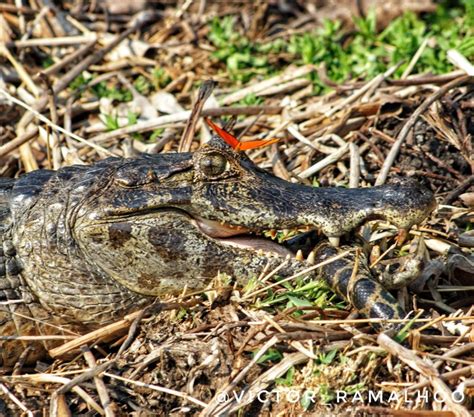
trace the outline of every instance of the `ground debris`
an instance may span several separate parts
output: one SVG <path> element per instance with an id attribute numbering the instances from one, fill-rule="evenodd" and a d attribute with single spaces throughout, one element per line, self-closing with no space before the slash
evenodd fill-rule
<path id="1" fill-rule="evenodd" d="M 99 335 L 79 339 L 90 348 L 80 351 L 78 345 L 31 368 L 0 369 L 0 416 L 35 415 L 212 416 L 239 412 L 252 416 L 301 415 L 306 411 L 315 415 L 390 415 L 390 409 L 425 410 L 427 417 L 447 403 L 447 415 L 461 415 L 472 406 L 474 271 L 473 255 L 474 81 L 460 65 L 441 72 L 428 71 L 416 52 L 361 74 L 359 61 L 350 65 L 350 72 L 339 72 L 322 57 L 319 62 L 312 59 L 328 45 L 342 48 L 334 56 L 341 57 L 356 29 L 374 37 L 407 9 L 419 14 L 434 10 L 432 1 L 375 2 L 377 21 L 370 20 L 370 2 L 341 2 L 271 1 L 267 2 L 213 1 L 62 2 L 6 0 L 0 6 L 0 177 L 12 178 L 35 169 L 54 169 L 73 164 L 92 163 L 112 155 L 123 157 L 177 151 L 200 85 L 211 78 L 217 85 L 202 107 L 201 115 L 234 123 L 233 132 L 242 142 L 277 138 L 279 142 L 247 152 L 257 164 L 288 180 L 317 185 L 366 187 L 403 177 L 414 177 L 435 192 L 439 207 L 424 224 L 411 231 L 400 253 L 424 244 L 425 267 L 419 280 L 397 294 L 409 310 L 424 310 L 404 347 L 378 341 L 366 320 L 352 317 L 348 306 L 316 285 L 257 283 L 254 289 L 231 288 L 162 302 L 171 306 L 140 318 L 139 314 L 120 322 L 111 339 L 101 343 Z M 396 231 L 382 222 L 370 224 L 359 233 L 376 247 L 371 254 L 377 263 L 392 254 Z M 195 121 L 182 149 L 197 150 L 211 135 L 201 118 Z M 435 399 L 434 391 L 462 393 L 467 398 L 460 406 Z M 435 38 L 424 34 L 417 49 L 435 51 Z M 365 52 L 367 64 L 381 59 L 375 47 Z M 342 24 L 323 23 L 323 18 L 342 18 Z M 319 28 L 323 33 L 317 42 L 308 35 Z M 403 24 L 416 26 L 411 14 Z M 126 335 L 133 321 L 139 327 Z M 361 26 L 353 16 L 367 18 Z M 368 401 L 372 392 L 378 401 Z"/>

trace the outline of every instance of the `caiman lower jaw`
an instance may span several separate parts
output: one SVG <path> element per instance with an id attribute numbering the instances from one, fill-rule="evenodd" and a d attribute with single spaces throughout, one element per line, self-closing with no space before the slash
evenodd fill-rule
<path id="1" fill-rule="evenodd" d="M 271 256 L 276 256 L 286 257 L 289 255 L 303 261 L 303 257 L 302 253 L 294 253 L 286 247 L 277 243 L 269 238 L 256 236 L 255 234 L 250 234 L 251 230 L 242 226 L 235 226 L 219 222 L 201 218 L 194 218 L 193 221 L 198 228 L 206 235 L 218 241 L 222 244 L 243 249 L 248 249 L 256 251 L 261 251 Z"/>

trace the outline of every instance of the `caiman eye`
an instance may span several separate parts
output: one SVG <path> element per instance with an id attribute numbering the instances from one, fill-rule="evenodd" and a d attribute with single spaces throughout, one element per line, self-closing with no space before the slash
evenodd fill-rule
<path id="1" fill-rule="evenodd" d="M 222 174 L 228 169 L 229 165 L 227 160 L 222 154 L 218 153 L 209 153 L 201 158 L 199 162 L 199 167 L 202 173 L 208 177 L 216 177 Z"/>

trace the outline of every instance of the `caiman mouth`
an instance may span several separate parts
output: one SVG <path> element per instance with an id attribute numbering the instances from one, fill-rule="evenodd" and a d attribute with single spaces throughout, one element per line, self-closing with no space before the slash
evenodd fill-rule
<path id="1" fill-rule="evenodd" d="M 244 226 L 237 225 L 233 225 L 200 217 L 180 209 L 174 208 L 162 208 L 150 210 L 149 209 L 123 213 L 120 209 L 113 212 L 108 212 L 107 216 L 111 218 L 127 218 L 170 210 L 178 212 L 188 217 L 188 221 L 198 229 L 205 235 L 217 241 L 221 244 L 249 250 L 265 252 L 268 256 L 276 256 L 285 258 L 289 255 L 300 261 L 307 260 L 311 262 L 311 258 L 315 256 L 312 251 L 316 243 L 314 237 L 316 228 L 308 226 L 303 226 L 293 229 L 266 229 L 248 228 Z M 305 241 L 304 246 L 300 242 L 292 243 L 304 234 L 307 235 L 312 234 L 311 239 L 300 239 Z"/>
<path id="2" fill-rule="evenodd" d="M 218 241 L 222 244 L 235 247 L 242 249 L 247 249 L 255 251 L 262 251 L 270 255 L 284 257 L 290 256 L 302 261 L 305 257 L 302 250 L 298 249 L 293 250 L 291 245 L 283 245 L 276 240 L 278 236 L 284 239 L 297 237 L 298 234 L 308 232 L 311 228 L 303 227 L 302 229 L 288 230 L 254 230 L 241 226 L 237 226 L 198 217 L 194 217 L 192 221 L 199 230 L 204 234 Z"/>

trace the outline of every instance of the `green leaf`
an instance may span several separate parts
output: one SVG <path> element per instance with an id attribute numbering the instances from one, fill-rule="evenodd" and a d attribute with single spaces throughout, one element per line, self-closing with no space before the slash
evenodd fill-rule
<path id="1" fill-rule="evenodd" d="M 292 368 L 289 368 L 285 375 L 285 377 L 276 378 L 275 381 L 276 385 L 292 386 L 295 372 L 295 368 L 294 367 L 290 367 Z"/>
<path id="2" fill-rule="evenodd" d="M 257 360 L 257 363 L 263 363 L 267 361 L 273 362 L 278 361 L 280 361 L 283 357 L 283 356 L 277 349 L 271 348 L 264 354 L 264 355 Z M 257 352 L 253 353 L 256 354 Z"/>
<path id="3" fill-rule="evenodd" d="M 133 112 L 129 110 L 127 114 L 127 121 L 129 126 L 135 125 L 137 122 L 138 118 L 138 114 Z"/>
<path id="4" fill-rule="evenodd" d="M 338 349 L 334 349 L 325 354 L 319 354 L 318 357 L 318 362 L 321 364 L 328 365 L 332 363 L 336 356 L 338 352 Z"/>
<path id="5" fill-rule="evenodd" d="M 289 295 L 288 297 L 289 303 L 288 302 L 288 307 L 294 307 L 292 306 L 299 307 L 311 307 L 313 304 L 309 301 L 307 299 L 303 299 L 299 298 Z"/>
<path id="6" fill-rule="evenodd" d="M 120 127 L 118 122 L 118 118 L 117 115 L 113 115 L 105 114 L 103 116 L 105 120 L 105 124 L 107 131 L 112 131 L 117 129 Z"/>
<path id="7" fill-rule="evenodd" d="M 315 395 L 314 391 L 308 390 L 306 390 L 303 394 L 300 401 L 301 407 L 306 411 L 312 406 L 315 404 Z"/>

